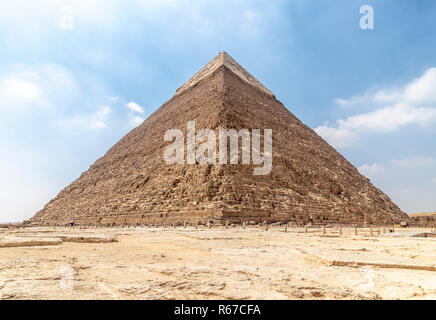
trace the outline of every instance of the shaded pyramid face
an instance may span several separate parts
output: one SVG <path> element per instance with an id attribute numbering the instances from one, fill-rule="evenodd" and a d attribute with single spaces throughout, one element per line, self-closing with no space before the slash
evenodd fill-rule
<path id="1" fill-rule="evenodd" d="M 273 221 L 328 223 L 391 223 L 406 220 L 407 216 L 340 154 L 312 130 L 301 122 L 280 103 L 271 92 L 239 65 L 227 53 L 221 53 L 176 91 L 175 95 L 140 125 L 125 136 L 75 181 L 63 190 L 31 219 L 29 223 L 42 224 L 100 224 L 104 225 L 125 224 L 169 223 L 186 221 L 229 220 L 233 222 L 250 221 Z M 255 164 L 168 164 L 164 158 L 165 149 L 172 143 L 164 141 L 166 130 L 176 128 L 182 130 L 186 138 L 187 122 L 194 120 L 197 131 L 206 128 L 213 129 L 218 136 L 219 128 L 248 129 L 272 129 L 272 169 L 268 175 L 253 175 Z"/>

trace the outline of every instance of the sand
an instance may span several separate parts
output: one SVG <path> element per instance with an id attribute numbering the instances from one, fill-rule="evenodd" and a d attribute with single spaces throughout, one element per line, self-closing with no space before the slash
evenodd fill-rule
<path id="1" fill-rule="evenodd" d="M 396 229 L 396 233 L 383 233 L 383 229 L 374 228 L 372 237 L 369 228 L 359 229 L 357 237 L 352 228 L 343 229 L 341 235 L 338 228 L 317 229 L 289 228 L 284 232 L 284 226 L 270 227 L 267 231 L 260 227 L 217 227 L 210 229 L 201 225 L 197 230 L 193 227 L 93 229 L 57 228 L 0 229 L 0 299 L 436 299 L 436 237 L 413 237 L 417 234 L 432 231 L 428 229 Z"/>

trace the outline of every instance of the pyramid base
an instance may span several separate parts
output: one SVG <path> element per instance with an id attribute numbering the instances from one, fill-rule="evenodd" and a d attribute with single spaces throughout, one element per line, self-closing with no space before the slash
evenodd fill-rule
<path id="1" fill-rule="evenodd" d="M 182 225 L 186 223 L 191 224 L 207 224 L 207 222 L 215 224 L 240 224 L 249 222 L 253 224 L 262 223 L 287 223 L 293 225 L 325 225 L 329 224 L 346 225 L 391 225 L 399 222 L 387 219 L 384 221 L 369 221 L 363 220 L 356 216 L 351 216 L 347 213 L 337 214 L 339 213 L 319 215 L 303 214 L 297 212 L 273 213 L 269 210 L 263 209 L 250 209 L 245 208 L 238 210 L 222 210 L 200 211 L 176 212 L 156 212 L 145 214 L 135 214 L 106 216 L 99 218 L 84 217 L 72 220 L 31 221 L 28 225 L 51 226 L 97 226 L 104 227 L 127 226 L 137 226 L 152 225 L 156 226 L 169 225 Z"/>

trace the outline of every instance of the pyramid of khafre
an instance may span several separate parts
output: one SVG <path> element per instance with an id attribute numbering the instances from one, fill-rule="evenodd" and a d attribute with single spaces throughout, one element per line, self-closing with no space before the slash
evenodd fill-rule
<path id="1" fill-rule="evenodd" d="M 28 222 L 34 224 L 64 224 L 68 223 L 109 225 L 189 222 L 215 220 L 228 220 L 232 222 L 251 221 L 274 221 L 328 223 L 391 223 L 406 220 L 407 216 L 340 154 L 320 137 L 285 108 L 274 95 L 227 54 L 223 51 L 181 87 L 170 100 L 165 103 L 138 127 L 127 134 L 75 181 L 63 190 Z M 171 142 L 165 141 L 164 136 L 168 129 L 177 128 L 186 135 L 188 121 L 194 121 L 197 132 L 207 127 L 217 132 L 223 128 L 272 130 L 272 168 L 268 175 L 254 175 L 253 170 L 257 165 L 252 162 L 248 164 L 168 164 L 163 155 Z"/>

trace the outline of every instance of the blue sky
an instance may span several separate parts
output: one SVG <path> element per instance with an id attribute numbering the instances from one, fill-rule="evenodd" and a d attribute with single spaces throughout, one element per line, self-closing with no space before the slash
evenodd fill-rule
<path id="1" fill-rule="evenodd" d="M 436 211 L 436 2 L 431 0 L 379 0 L 219 1 L 135 0 L 129 1 L 99 0 L 54 0 L 26 1 L 19 0 L 0 3 L 0 216 L 0 221 L 18 221 L 29 218 L 64 187 L 74 180 L 111 146 L 173 95 L 178 87 L 219 52 L 226 51 L 273 92 L 287 108 L 332 144 L 406 212 Z M 366 4 L 374 6 L 375 30 L 360 30 L 360 7 Z"/>

